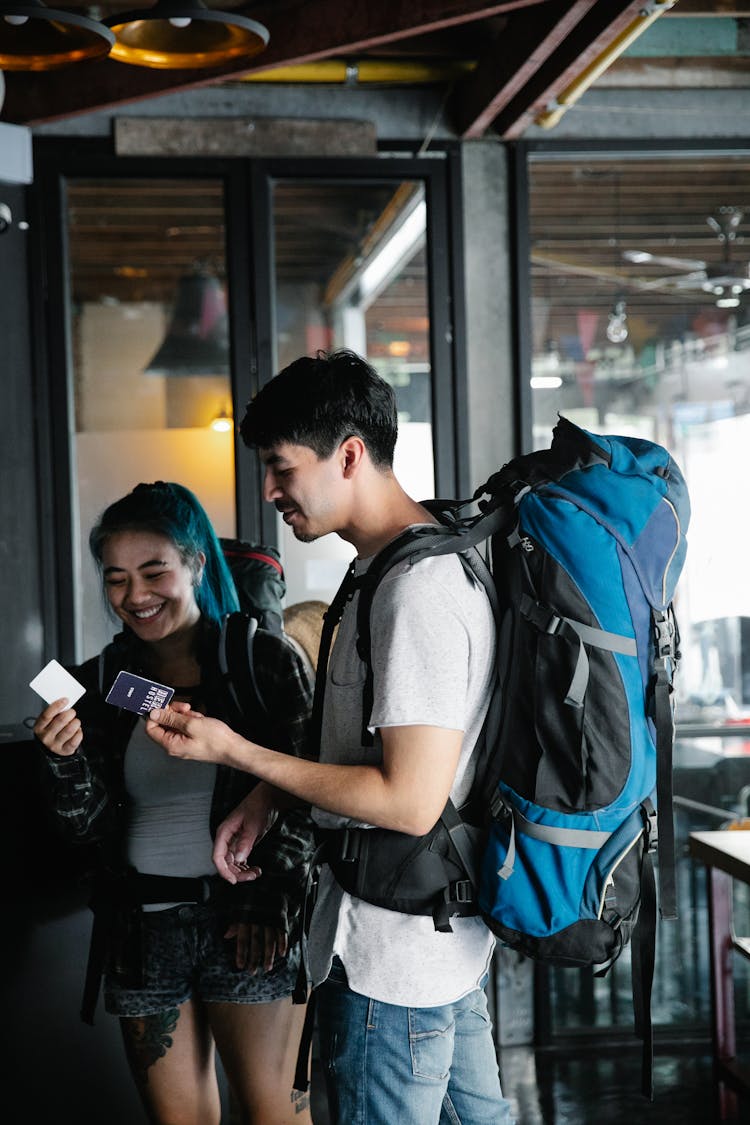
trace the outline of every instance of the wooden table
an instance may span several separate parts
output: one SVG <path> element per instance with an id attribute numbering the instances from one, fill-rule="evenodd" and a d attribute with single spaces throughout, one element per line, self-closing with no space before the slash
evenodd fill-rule
<path id="1" fill-rule="evenodd" d="M 738 1120 L 738 1092 L 750 1093 L 750 1071 L 738 1063 L 736 1056 L 736 1042 L 733 975 L 733 955 L 735 951 L 750 959 L 750 938 L 737 937 L 733 932 L 732 915 L 732 880 L 739 880 L 750 885 L 750 831 L 736 830 L 692 832 L 688 838 L 691 857 L 706 864 L 709 925 L 713 1055 L 720 1121 Z"/>

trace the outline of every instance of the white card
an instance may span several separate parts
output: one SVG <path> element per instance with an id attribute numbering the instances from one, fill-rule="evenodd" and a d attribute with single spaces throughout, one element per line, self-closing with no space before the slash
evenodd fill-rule
<path id="1" fill-rule="evenodd" d="M 57 660 L 53 659 L 36 675 L 29 685 L 47 704 L 63 697 L 67 697 L 70 707 L 85 693 L 85 689 Z"/>

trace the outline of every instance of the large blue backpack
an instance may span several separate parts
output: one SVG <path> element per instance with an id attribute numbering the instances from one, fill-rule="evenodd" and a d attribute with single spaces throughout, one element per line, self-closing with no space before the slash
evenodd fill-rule
<path id="1" fill-rule="evenodd" d="M 458 552 L 466 570 L 487 588 L 498 622 L 498 681 L 482 738 L 472 799 L 467 809 L 456 811 L 450 802 L 434 831 L 419 840 L 378 829 L 343 829 L 330 840 L 324 858 L 347 891 L 395 910 L 433 915 L 437 929 L 451 929 L 447 917 L 478 912 L 502 942 L 532 958 L 563 966 L 593 966 L 605 973 L 632 937 L 635 1024 L 644 1045 L 644 1093 L 652 1093 L 650 997 L 655 955 L 656 895 L 652 858 L 659 841 L 659 909 L 663 918 L 676 915 L 672 805 L 673 683 L 680 643 L 671 601 L 685 559 L 689 504 L 683 475 L 666 449 L 643 439 L 593 435 L 560 416 L 550 448 L 516 458 L 499 470 L 467 501 L 432 501 L 427 504 L 445 526 L 409 528 L 375 558 L 364 577 L 346 580 L 327 617 L 319 660 L 314 713 L 322 711 L 327 638 L 355 584 L 359 587 L 357 648 L 368 669 L 364 692 L 363 737 L 367 736 L 372 687 L 369 633 L 372 596 L 383 575 L 401 560 Z M 479 514 L 461 514 L 476 503 Z"/>

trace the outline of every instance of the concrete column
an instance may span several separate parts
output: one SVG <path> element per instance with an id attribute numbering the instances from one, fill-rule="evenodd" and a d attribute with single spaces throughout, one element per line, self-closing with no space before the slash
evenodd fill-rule
<path id="1" fill-rule="evenodd" d="M 511 294 L 511 277 L 508 256 L 508 164 L 506 147 L 495 141 L 468 141 L 462 147 L 464 267 L 467 340 L 468 415 L 471 483 L 477 486 L 513 455 L 513 398 Z"/>

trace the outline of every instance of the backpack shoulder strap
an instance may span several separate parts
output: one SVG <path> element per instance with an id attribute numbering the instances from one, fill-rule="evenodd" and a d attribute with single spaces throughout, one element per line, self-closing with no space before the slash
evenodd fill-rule
<path id="1" fill-rule="evenodd" d="M 497 620 L 499 620 L 499 607 L 494 581 L 487 565 L 476 547 L 489 538 L 509 521 L 510 511 L 506 506 L 500 506 L 493 511 L 474 518 L 467 524 L 457 522 L 454 526 L 428 525 L 407 529 L 374 558 L 363 579 L 359 597 L 357 616 L 357 648 L 360 658 L 367 668 L 363 696 L 362 746 L 371 744 L 373 738 L 368 729 L 368 722 L 373 703 L 373 676 L 371 660 L 371 634 L 370 625 L 372 601 L 379 583 L 392 568 L 407 558 L 415 563 L 425 558 L 456 553 L 469 578 L 484 587 Z"/>
<path id="2" fill-rule="evenodd" d="M 353 559 L 337 592 L 323 615 L 323 619 L 315 679 L 310 728 L 310 748 L 316 758 L 319 756 L 322 725 L 323 705 L 326 685 L 328 662 L 334 631 L 341 619 L 346 603 L 353 594 L 359 581 L 354 574 L 355 563 Z"/>
<path id="3" fill-rule="evenodd" d="M 218 644 L 218 660 L 221 675 L 239 715 L 243 717 L 252 712 L 256 705 L 262 714 L 267 714 L 267 708 L 260 691 L 255 673 L 253 653 L 254 640 L 258 625 L 258 619 L 248 614 L 238 612 L 226 615 L 221 626 Z"/>

